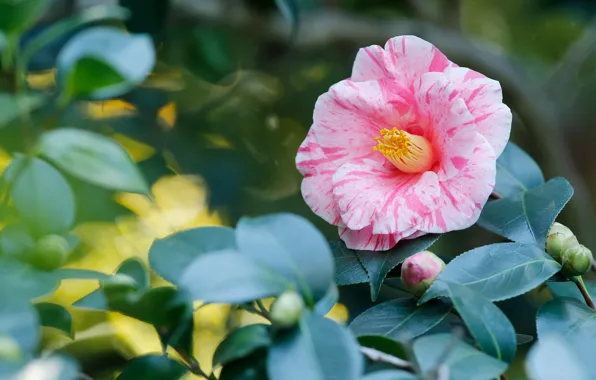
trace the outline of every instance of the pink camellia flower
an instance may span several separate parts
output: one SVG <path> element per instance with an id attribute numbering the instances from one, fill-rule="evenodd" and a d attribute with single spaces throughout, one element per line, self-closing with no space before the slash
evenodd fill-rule
<path id="1" fill-rule="evenodd" d="M 445 266 L 445 263 L 433 253 L 428 251 L 423 251 L 409 257 L 403 262 L 401 270 L 401 279 L 405 289 L 409 292 L 417 296 L 421 296 L 432 284 Z"/>
<path id="2" fill-rule="evenodd" d="M 313 211 L 328 222 L 338 226 L 342 240 L 352 249 L 385 250 L 392 248 L 400 239 L 410 239 L 429 233 L 439 233 L 466 228 L 474 224 L 494 187 L 496 172 L 496 159 L 502 152 L 509 138 L 512 116 L 508 107 L 503 104 L 500 84 L 479 73 L 452 63 L 432 44 L 413 36 L 403 36 L 390 39 L 383 50 L 379 45 L 360 49 L 356 57 L 351 78 L 333 85 L 328 92 L 320 96 L 315 106 L 312 126 L 305 140 L 300 146 L 296 160 L 298 170 L 303 174 L 302 193 L 306 202 Z"/>

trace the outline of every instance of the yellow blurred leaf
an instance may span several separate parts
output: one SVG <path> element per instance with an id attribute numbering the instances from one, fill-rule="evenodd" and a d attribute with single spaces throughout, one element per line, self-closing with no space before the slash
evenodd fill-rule
<path id="1" fill-rule="evenodd" d="M 29 87 L 34 90 L 46 90 L 56 85 L 56 72 L 55 68 L 50 70 L 44 71 L 36 73 L 29 73 L 26 78 L 27 83 Z"/>
<path id="2" fill-rule="evenodd" d="M 174 102 L 170 102 L 165 105 L 158 110 L 158 118 L 162 120 L 168 128 L 173 128 L 175 124 L 177 116 L 176 105 Z"/>
<path id="3" fill-rule="evenodd" d="M 111 136 L 114 140 L 124 147 L 124 148 L 132 158 L 134 162 L 140 162 L 152 157 L 156 152 L 154 148 L 148 145 L 121 134 L 117 133 Z"/>
<path id="4" fill-rule="evenodd" d="M 108 100 L 104 101 L 81 102 L 80 106 L 85 114 L 91 118 L 96 120 L 100 120 L 121 117 L 135 114 L 137 110 L 133 104 L 120 100 Z"/>

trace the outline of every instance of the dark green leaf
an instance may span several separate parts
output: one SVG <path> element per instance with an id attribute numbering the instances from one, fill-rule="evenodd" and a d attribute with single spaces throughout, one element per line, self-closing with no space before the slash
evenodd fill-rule
<path id="1" fill-rule="evenodd" d="M 358 337 L 358 341 L 361 346 L 372 348 L 390 355 L 401 358 L 407 360 L 408 355 L 406 350 L 402 344 L 392 339 L 379 335 L 364 335 Z"/>
<path id="2" fill-rule="evenodd" d="M 537 343 L 532 346 L 527 356 L 526 363 L 526 372 L 531 379 L 540 380 L 559 380 L 563 379 L 584 380 L 590 380 L 596 378 L 596 368 L 589 364 L 593 362 L 593 353 L 596 349 L 596 345 L 592 342 L 585 340 L 581 342 L 573 341 L 569 341 L 569 337 L 563 337 L 556 334 L 540 338 Z"/>
<path id="3" fill-rule="evenodd" d="M 547 282 L 547 286 L 554 297 L 565 297 L 574 298 L 584 302 L 584 299 L 577 287 L 575 283 L 571 281 L 567 281 L 565 282 Z M 585 285 L 588 292 L 592 298 L 596 297 L 596 283 L 587 281 L 584 281 Z"/>
<path id="4" fill-rule="evenodd" d="M 91 270 L 79 269 L 65 268 L 61 268 L 52 273 L 57 279 L 62 280 L 74 279 L 77 280 L 85 279 L 92 280 L 105 280 L 111 276 L 101 272 Z"/>
<path id="5" fill-rule="evenodd" d="M 188 372 L 187 368 L 180 363 L 166 356 L 150 355 L 145 355 L 133 359 L 126 364 L 122 372 L 117 378 L 119 380 L 137 380 L 141 379 L 146 380 L 177 380 L 182 378 Z"/>
<path id="6" fill-rule="evenodd" d="M 515 331 L 509 320 L 502 311 L 489 300 L 483 296 L 469 288 L 455 283 L 447 283 L 448 294 L 459 314 L 465 323 L 476 342 L 484 352 L 500 360 L 510 363 L 513 359 L 515 355 L 517 343 Z"/>
<path id="7" fill-rule="evenodd" d="M 331 243 L 332 252 L 335 260 L 335 281 L 338 286 L 362 283 L 370 280 L 355 251 L 347 248 L 344 242 L 340 240 Z"/>
<path id="8" fill-rule="evenodd" d="M 13 161 L 10 166 L 6 169 L 5 178 L 11 184 L 10 193 L 16 208 L 19 214 L 31 229 L 39 235 L 67 232 L 71 227 L 74 221 L 75 211 L 75 202 L 73 193 L 69 185 L 62 175 L 53 167 L 41 159 L 18 156 Z"/>
<path id="9" fill-rule="evenodd" d="M 25 299 L 34 299 L 48 294 L 54 291 L 59 285 L 59 279 L 52 273 L 40 271 L 25 263 L 4 257 L 0 257 L 0 299 L 10 298 L 16 296 Z"/>
<path id="10" fill-rule="evenodd" d="M 219 377 L 219 380 L 263 380 L 267 379 L 266 368 L 266 355 L 267 351 L 263 349 L 259 349 L 250 355 L 244 358 L 231 362 L 224 366 Z"/>
<path id="11" fill-rule="evenodd" d="M 377 371 L 369 374 L 364 377 L 363 380 L 417 380 L 418 378 L 413 374 L 409 372 L 401 370 L 384 370 L 380 371 Z"/>
<path id="12" fill-rule="evenodd" d="M 222 251 L 210 253 L 199 257 L 192 262 L 185 271 L 178 284 L 196 300 L 201 300 L 208 303 L 229 303 L 233 304 L 246 302 L 280 294 L 293 285 L 278 274 L 262 266 L 250 257 L 231 250 L 222 250 Z"/>
<path id="13" fill-rule="evenodd" d="M 148 193 L 148 186 L 142 174 L 125 150 L 118 143 L 107 137 L 87 131 L 69 128 L 62 128 L 44 133 L 40 138 L 39 147 L 40 153 L 50 160 L 63 170 L 80 179 L 107 189 L 138 193 Z"/>
<path id="14" fill-rule="evenodd" d="M 332 284 L 329 289 L 326 295 L 317 302 L 314 309 L 317 313 L 324 316 L 328 313 L 339 300 L 339 291 L 336 285 Z"/>
<path id="15" fill-rule="evenodd" d="M 510 198 L 504 198 L 487 203 L 484 208 L 478 221 L 480 226 L 494 233 L 519 243 L 536 244 L 540 247 L 544 247 L 547 233 L 558 215 L 573 195 L 573 188 L 564 178 L 554 178 L 539 187 L 518 194 Z"/>
<path id="16" fill-rule="evenodd" d="M 15 35 L 23 31 L 33 24 L 45 9 L 48 2 L 45 0 L 2 0 L 0 3 L 0 30 L 1 30 L 8 35 Z"/>
<path id="17" fill-rule="evenodd" d="M 89 97 L 96 99 L 104 99 L 124 94 L 142 82 L 151 71 L 155 62 L 155 52 L 151 38 L 146 35 L 129 35 L 115 28 L 101 27 L 92 27 L 81 32 L 67 42 L 58 56 L 57 63 L 60 73 L 60 81 L 70 97 L 76 96 Z"/>
<path id="18" fill-rule="evenodd" d="M 481 352 L 468 344 L 458 341 L 452 345 L 453 336 L 450 334 L 438 334 L 421 337 L 414 342 L 413 349 L 417 360 L 423 372 L 434 369 L 437 363 L 443 356 L 447 348 L 449 350 L 446 358 L 442 364 L 449 368 L 449 380 L 485 380 L 497 378 L 501 374 L 507 369 L 507 363 L 503 362 Z"/>
<path id="19" fill-rule="evenodd" d="M 13 294 L 2 297 L 0 304 L 0 337 L 10 337 L 17 343 L 26 356 L 30 356 L 37 348 L 40 339 L 39 330 L 39 320 L 36 312 L 32 305 L 25 299 L 21 298 L 19 294 Z"/>
<path id="20" fill-rule="evenodd" d="M 446 281 L 467 286 L 492 301 L 500 301 L 523 294 L 535 288 L 560 270 L 560 265 L 541 249 L 534 245 L 528 245 L 516 243 L 498 243 L 477 248 L 460 255 L 451 261 L 440 274 L 438 278 L 422 297 L 418 303 L 423 303 L 433 298 L 447 296 L 447 290 Z"/>
<path id="21" fill-rule="evenodd" d="M 236 247 L 234 230 L 227 227 L 203 227 L 179 232 L 164 238 L 155 240 L 152 245 L 149 252 L 149 260 L 151 268 L 157 272 L 163 278 L 174 284 L 179 284 L 181 276 L 194 259 L 205 253 L 227 249 L 235 249 Z"/>
<path id="22" fill-rule="evenodd" d="M 0 93 L 0 128 L 5 126 L 18 119 L 22 115 L 29 113 L 41 107 L 47 99 L 43 95 L 34 93 L 18 96 L 5 93 Z"/>
<path id="23" fill-rule="evenodd" d="M 225 365 L 235 360 L 246 357 L 258 349 L 267 347 L 272 343 L 269 334 L 269 329 L 267 325 L 256 324 L 241 327 L 235 330 L 224 339 L 217 348 L 213 356 L 213 367 L 220 365 Z"/>
<path id="24" fill-rule="evenodd" d="M 414 299 L 395 299 L 377 305 L 367 310 L 354 319 L 350 325 L 351 330 L 358 336 L 367 335 L 382 335 L 396 340 L 402 342 L 406 342 L 417 336 L 423 334 L 435 326 L 443 320 L 449 312 L 451 307 L 439 301 L 426 304 L 418 307 Z"/>
<path id="25" fill-rule="evenodd" d="M 514 143 L 509 142 L 501 155 L 497 161 L 497 171 L 496 182 L 494 192 L 504 197 L 512 197 L 522 192 L 538 187 L 544 183 L 544 178 L 541 169 L 531 157 Z"/>
<path id="26" fill-rule="evenodd" d="M 316 314 L 308 313 L 301 319 L 300 327 L 286 333 L 278 335 L 269 350 L 267 361 L 267 372 L 270 379 L 283 380 L 359 380 L 362 375 L 364 363 L 357 341 L 346 328 L 330 320 Z"/>
<path id="27" fill-rule="evenodd" d="M 558 334 L 564 337 L 571 336 L 581 336 L 582 339 L 596 339 L 596 312 L 580 301 L 569 298 L 556 298 L 541 306 L 537 314 L 537 331 L 539 340 L 551 334 Z"/>
<path id="28" fill-rule="evenodd" d="M 116 272 L 116 273 L 120 274 L 124 274 L 129 276 L 134 279 L 141 289 L 148 289 L 150 286 L 150 277 L 148 272 L 144 264 L 137 258 L 132 257 L 126 260 L 120 265 Z"/>
<path id="29" fill-rule="evenodd" d="M 371 293 L 371 300 L 376 301 L 382 284 L 385 278 L 390 271 L 407 258 L 417 253 L 425 250 L 433 244 L 441 235 L 429 234 L 418 238 L 410 240 L 402 240 L 392 249 L 384 252 L 372 251 L 357 251 L 358 258 L 366 270 L 370 279 Z"/>
<path id="30" fill-rule="evenodd" d="M 40 303 L 34 305 L 38 314 L 41 326 L 53 328 L 63 332 L 68 336 L 72 338 L 75 336 L 72 328 L 72 318 L 69 312 L 65 308 L 60 305 L 51 303 Z"/>
<path id="31" fill-rule="evenodd" d="M 278 274 L 293 282 L 302 292 L 306 298 L 314 303 L 324 296 L 333 282 L 334 264 L 329 246 L 323 235 L 306 219 L 292 214 L 274 214 L 255 218 L 242 218 L 238 223 L 236 231 L 237 244 L 241 252 L 248 255 L 265 267 L 270 268 Z"/>

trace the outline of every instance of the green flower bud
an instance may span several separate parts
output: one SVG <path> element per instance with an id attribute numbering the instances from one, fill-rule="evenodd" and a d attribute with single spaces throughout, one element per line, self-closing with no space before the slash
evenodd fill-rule
<path id="1" fill-rule="evenodd" d="M 22 359 L 22 352 L 19 346 L 15 340 L 8 336 L 0 337 L 0 361 L 18 361 Z"/>
<path id="2" fill-rule="evenodd" d="M 51 234 L 42 237 L 37 241 L 33 261 L 34 265 L 44 270 L 50 271 L 58 268 L 64 264 L 70 252 L 70 247 L 67 240 L 59 235 Z"/>
<path id="3" fill-rule="evenodd" d="M 575 246 L 579 244 L 578 240 L 569 228 L 559 223 L 555 222 L 551 227 L 547 235 L 546 244 L 546 249 L 547 253 L 557 261 L 561 263 L 561 256 L 564 251 L 568 248 Z"/>
<path id="4" fill-rule="evenodd" d="M 587 272 L 591 267 L 593 258 L 590 250 L 579 243 L 578 245 L 568 248 L 562 253 L 561 260 L 562 268 L 561 273 L 567 277 L 571 277 L 580 276 Z"/>
<path id="5" fill-rule="evenodd" d="M 405 289 L 412 294 L 418 296 L 422 296 L 431 285 L 445 266 L 445 263 L 433 253 L 429 251 L 423 251 L 407 258 L 402 265 L 401 270 L 401 279 Z"/>
<path id="6" fill-rule="evenodd" d="M 272 305 L 270 312 L 270 317 L 273 324 L 282 328 L 287 328 L 292 327 L 297 324 L 305 308 L 305 304 L 301 295 L 294 291 L 289 291 L 282 293 Z"/>

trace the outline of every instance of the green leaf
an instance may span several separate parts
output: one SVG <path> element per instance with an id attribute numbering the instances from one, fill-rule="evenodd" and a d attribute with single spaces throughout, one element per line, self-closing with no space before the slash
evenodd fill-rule
<path id="1" fill-rule="evenodd" d="M 241 252 L 249 256 L 262 265 L 267 267 L 294 283 L 299 290 L 304 294 L 305 298 L 313 303 L 324 297 L 333 281 L 334 265 L 329 245 L 323 235 L 305 218 L 291 214 L 274 214 L 255 218 L 241 218 L 236 229 L 237 244 Z"/>
<path id="2" fill-rule="evenodd" d="M 70 357 L 59 354 L 52 354 L 49 356 L 44 356 L 25 363 L 20 363 L 7 372 L 15 377 L 4 377 L 5 374 L 3 366 L 8 362 L 0 362 L 0 375 L 4 379 L 46 379 L 73 380 L 79 380 L 80 371 L 78 363 Z"/>
<path id="3" fill-rule="evenodd" d="M 149 260 L 151 268 L 166 280 L 174 284 L 178 285 L 182 275 L 194 259 L 206 253 L 228 249 L 236 249 L 234 229 L 226 227 L 201 227 L 180 232 L 173 234 L 162 239 L 156 239 L 150 248 L 149 255 Z"/>
<path id="4" fill-rule="evenodd" d="M 69 97 L 90 97 L 96 99 L 104 99 L 121 95 L 129 91 L 142 82 L 150 73 L 155 63 L 155 52 L 151 38 L 146 35 L 129 35 L 115 28 L 103 27 L 93 27 L 80 32 L 67 42 L 58 55 L 57 60 L 60 75 L 59 80 Z"/>
<path id="5" fill-rule="evenodd" d="M 362 376 L 364 364 L 357 341 L 345 327 L 316 314 L 308 313 L 301 318 L 299 328 L 276 336 L 273 344 L 268 351 L 267 366 L 267 372 L 270 379 L 283 380 L 325 380 L 329 379 L 354 380 L 359 380 Z"/>
<path id="6" fill-rule="evenodd" d="M 565 297 L 574 298 L 584 303 L 584 299 L 577 287 L 572 281 L 566 281 L 564 282 L 547 282 L 547 286 L 554 297 Z M 596 297 L 596 283 L 587 281 L 584 281 L 584 283 L 588 292 L 592 298 Z"/>
<path id="7" fill-rule="evenodd" d="M 418 378 L 413 374 L 409 372 L 401 370 L 381 370 L 383 371 L 378 371 L 368 374 L 364 376 L 363 380 L 417 380 Z"/>
<path id="8" fill-rule="evenodd" d="M 35 249 L 36 243 L 28 228 L 23 224 L 13 224 L 5 227 L 0 233 L 0 248 L 3 254 L 11 258 L 24 261 L 31 257 Z"/>
<path id="9" fill-rule="evenodd" d="M 82 180 L 112 190 L 139 193 L 148 193 L 148 185 L 141 172 L 122 146 L 111 139 L 102 135 L 82 130 L 70 128 L 61 128 L 44 133 L 41 137 L 39 143 L 39 152 L 46 157 L 61 169 Z"/>
<path id="10" fill-rule="evenodd" d="M 258 349 L 247 357 L 236 360 L 229 363 L 224 366 L 219 377 L 219 380 L 262 380 L 267 379 L 266 368 L 266 355 L 267 351 L 263 349 Z"/>
<path id="11" fill-rule="evenodd" d="M 507 363 L 503 362 L 483 353 L 471 346 L 458 340 L 452 345 L 454 337 L 450 334 L 437 334 L 422 337 L 416 340 L 413 345 L 413 349 L 418 363 L 422 371 L 426 372 L 434 368 L 448 349 L 448 354 L 442 364 L 449 368 L 449 380 L 485 380 L 499 377 L 507 368 Z"/>
<path id="12" fill-rule="evenodd" d="M 73 193 L 69 185 L 62 175 L 53 167 L 41 159 L 19 156 L 14 158 L 10 166 L 6 169 L 5 178 L 11 184 L 10 193 L 16 208 L 19 214 L 31 229 L 39 236 L 47 234 L 67 232 L 73 225 L 75 214 L 75 202 Z"/>
<path id="13" fill-rule="evenodd" d="M 596 339 L 596 312 L 581 302 L 575 299 L 565 298 L 555 298 L 539 308 L 537 315 L 537 331 L 539 340 L 551 334 L 558 334 L 564 337 L 571 336 L 581 336 L 582 339 Z"/>
<path id="14" fill-rule="evenodd" d="M 325 316 L 333 307 L 339 300 L 339 291 L 337 285 L 331 284 L 330 288 L 325 296 L 319 300 L 315 306 L 314 311 L 320 315 Z"/>
<path id="15" fill-rule="evenodd" d="M 299 9 L 296 0 L 275 0 L 277 6 L 284 18 L 286 18 L 290 24 L 291 28 L 291 40 L 294 40 L 298 32 L 299 24 Z"/>
<path id="16" fill-rule="evenodd" d="M 344 242 L 340 240 L 337 241 L 331 242 L 331 247 L 335 263 L 335 282 L 338 286 L 356 284 L 367 282 L 370 280 L 355 251 L 346 247 Z"/>
<path id="17" fill-rule="evenodd" d="M 110 310 L 107 299 L 102 290 L 98 289 L 90 293 L 77 301 L 73 303 L 73 306 L 78 308 L 92 310 Z"/>
<path id="18" fill-rule="evenodd" d="M 188 369 L 180 363 L 166 356 L 154 355 L 147 355 L 137 357 L 127 362 L 122 372 L 117 378 L 117 380 L 136 380 L 140 379 L 147 380 L 178 380 L 188 373 Z"/>
<path id="19" fill-rule="evenodd" d="M 22 115 L 27 114 L 41 107 L 45 103 L 46 99 L 42 94 L 31 93 L 18 96 L 16 95 L 4 93 L 0 93 L 0 128 L 4 127 L 16 120 Z"/>
<path id="20" fill-rule="evenodd" d="M 120 274 L 124 274 L 129 276 L 135 280 L 135 281 L 141 289 L 148 289 L 150 286 L 150 277 L 146 267 L 143 262 L 139 259 L 134 257 L 126 260 L 120 265 L 116 272 L 116 273 Z"/>
<path id="21" fill-rule="evenodd" d="M 364 312 L 354 319 L 350 325 L 350 329 L 358 336 L 367 335 L 381 335 L 402 342 L 406 342 L 417 336 L 423 334 L 441 322 L 449 312 L 451 307 L 439 301 L 426 304 L 418 307 L 414 299 L 395 299 L 374 306 Z"/>
<path id="22" fill-rule="evenodd" d="M 417 253 L 425 250 L 433 244 L 441 236 L 436 234 L 429 234 L 418 238 L 410 240 L 402 240 L 392 249 L 384 252 L 372 251 L 357 251 L 358 258 L 366 270 L 370 281 L 371 293 L 371 300 L 376 301 L 382 284 L 388 273 L 407 258 Z"/>
<path id="23" fill-rule="evenodd" d="M 110 275 L 100 272 L 91 270 L 79 269 L 65 268 L 61 268 L 52 273 L 56 278 L 60 280 L 67 280 L 71 279 L 78 280 L 104 280 L 109 279 Z"/>
<path id="24" fill-rule="evenodd" d="M 596 348 L 593 343 L 582 351 L 575 343 L 575 345 L 566 338 L 556 335 L 551 335 L 540 339 L 537 343 L 532 346 L 527 356 L 526 363 L 526 372 L 532 379 L 539 380 L 558 380 L 562 379 L 585 380 L 595 379 L 596 371 L 587 364 L 593 360 L 591 356 Z"/>
<path id="25" fill-rule="evenodd" d="M 53 292 L 59 286 L 59 279 L 52 273 L 40 271 L 25 263 L 5 257 L 0 257 L 0 299 L 10 298 L 16 296 L 25 299 L 35 299 Z"/>
<path id="26" fill-rule="evenodd" d="M 457 283 L 468 287 L 492 301 L 500 301 L 523 294 L 535 288 L 560 270 L 561 266 L 547 254 L 536 246 L 516 243 L 498 243 L 477 248 L 460 255 L 451 261 L 440 274 L 438 278 L 420 299 L 419 303 L 423 303 L 436 297 L 447 296 L 447 282 Z"/>
<path id="27" fill-rule="evenodd" d="M 530 335 L 520 334 L 516 334 L 516 337 L 517 345 L 523 345 L 531 342 L 535 339 Z"/>
<path id="28" fill-rule="evenodd" d="M 25 30 L 35 22 L 45 9 L 48 2 L 45 0 L 0 0 L 0 28 L 6 35 L 16 35 Z"/>
<path id="29" fill-rule="evenodd" d="M 233 361 L 246 357 L 258 349 L 267 347 L 272 343 L 269 334 L 269 330 L 268 325 L 256 324 L 241 327 L 235 330 L 224 339 L 217 348 L 213 356 L 213 367 L 220 365 L 225 365 Z"/>
<path id="30" fill-rule="evenodd" d="M 447 283 L 447 288 L 450 298 L 459 314 L 465 323 L 469 331 L 474 338 L 476 342 L 484 352 L 500 360 L 511 363 L 515 355 L 517 343 L 515 331 L 511 323 L 502 311 L 489 300 L 467 287 L 453 283 Z"/>
<path id="31" fill-rule="evenodd" d="M 74 338 L 74 332 L 72 326 L 72 318 L 69 312 L 65 308 L 60 305 L 51 303 L 40 303 L 34 305 L 38 314 L 41 326 L 53 328 L 63 332 L 71 338 Z"/>
<path id="32" fill-rule="evenodd" d="M 398 342 L 395 340 L 379 335 L 363 335 L 358 337 L 358 341 L 361 346 L 372 348 L 390 355 L 407 360 L 408 358 L 408 354 L 406 349 L 403 344 Z"/>
<path id="33" fill-rule="evenodd" d="M 512 197 L 518 194 L 540 186 L 544 183 L 544 178 L 541 169 L 533 159 L 524 151 L 519 147 L 510 141 L 497 161 L 497 169 L 496 182 L 494 192 L 504 197 Z"/>
<path id="34" fill-rule="evenodd" d="M 539 187 L 520 193 L 510 198 L 504 198 L 487 203 L 484 208 L 478 221 L 479 226 L 515 242 L 530 244 L 534 243 L 541 247 L 545 247 L 546 236 L 557 216 L 571 198 L 574 191 L 568 181 L 562 178 L 554 178 Z"/>
<path id="35" fill-rule="evenodd" d="M 242 303 L 280 294 L 293 285 L 278 274 L 264 267 L 248 256 L 231 250 L 223 250 L 201 256 L 194 260 L 185 271 L 179 281 L 179 286 L 189 293 L 194 300 L 201 300 L 208 303 L 226 303 L 233 304 Z"/>
<path id="36" fill-rule="evenodd" d="M 0 302 L 0 337 L 10 337 L 18 344 L 21 349 L 28 356 L 32 355 L 37 348 L 40 339 L 39 328 L 39 321 L 38 316 L 33 306 L 29 304 L 26 299 L 21 298 L 19 294 L 10 294 L 2 297 L 2 302 Z"/>

